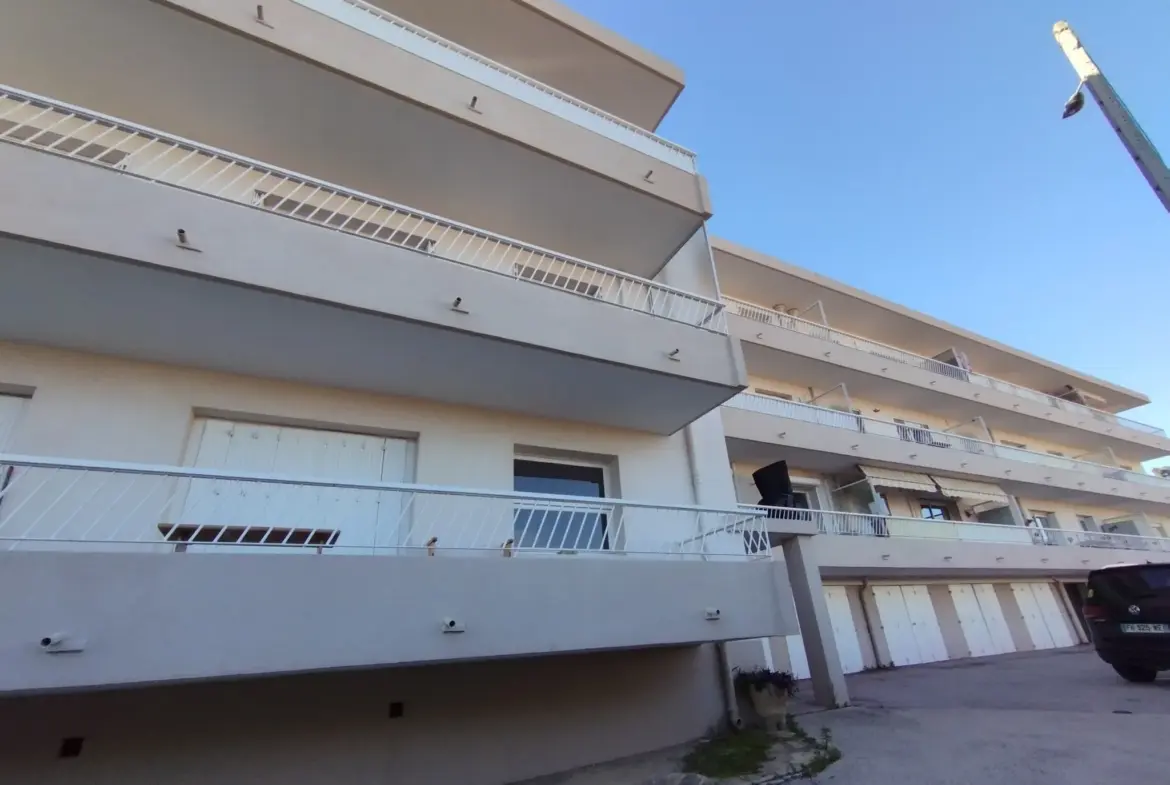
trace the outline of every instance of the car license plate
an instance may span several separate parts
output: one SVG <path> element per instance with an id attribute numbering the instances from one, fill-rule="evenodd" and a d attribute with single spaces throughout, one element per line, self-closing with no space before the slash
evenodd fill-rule
<path id="1" fill-rule="evenodd" d="M 1166 634 L 1170 633 L 1170 624 L 1150 623 L 1142 623 L 1138 624 L 1121 624 L 1122 633 L 1155 634 Z"/>

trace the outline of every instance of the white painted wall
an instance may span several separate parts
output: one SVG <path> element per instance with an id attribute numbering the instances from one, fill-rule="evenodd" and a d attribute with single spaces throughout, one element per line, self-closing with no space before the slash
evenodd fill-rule
<path id="1" fill-rule="evenodd" d="M 534 453 L 606 463 L 610 472 L 609 496 L 663 504 L 693 504 L 692 471 L 698 483 L 701 504 L 729 508 L 735 501 L 719 413 L 705 415 L 692 428 L 697 460 L 688 461 L 685 433 L 661 436 L 501 414 L 422 401 L 372 395 L 126 361 L 15 344 L 0 344 L 0 383 L 35 389 L 8 450 L 15 453 L 165 464 L 183 464 L 196 417 L 204 415 L 367 434 L 407 437 L 418 445 L 414 477 L 418 483 L 503 491 L 513 490 L 513 458 L 519 453 Z M 624 522 L 625 549 L 659 551 L 664 543 L 697 534 L 693 514 L 629 509 Z M 153 528 L 157 519 L 142 524 Z"/>
<path id="2" fill-rule="evenodd" d="M 27 398 L 20 396 L 0 394 L 0 451 L 6 450 L 9 442 L 20 423 L 27 404 Z"/>
<path id="3" fill-rule="evenodd" d="M 513 457 L 519 448 L 604 457 L 614 462 L 617 485 L 613 494 L 648 502 L 687 504 L 693 501 L 683 435 L 662 436 L 502 414 L 462 407 L 129 361 L 0 342 L 0 384 L 22 385 L 36 390 L 9 448 L 14 453 L 169 464 L 181 464 L 194 417 L 199 414 L 418 438 L 417 479 L 418 483 L 512 491 Z M 714 484 L 730 480 L 713 477 Z M 713 473 L 714 463 L 702 470 Z"/>

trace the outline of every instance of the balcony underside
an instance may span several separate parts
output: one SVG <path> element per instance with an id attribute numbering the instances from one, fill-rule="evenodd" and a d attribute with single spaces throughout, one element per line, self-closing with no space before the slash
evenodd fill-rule
<path id="1" fill-rule="evenodd" d="M 722 289 L 725 294 L 769 306 L 775 304 L 803 309 L 820 300 L 832 327 L 928 357 L 951 348 L 964 351 L 977 371 L 1039 391 L 1056 392 L 1071 384 L 1107 400 L 1109 411 L 1123 411 L 1149 403 L 1149 399 L 1139 393 L 1043 360 L 865 292 L 716 237 L 713 241 L 715 259 Z"/>
<path id="2" fill-rule="evenodd" d="M 363 390 L 669 434 L 724 400 L 733 390 L 634 368 L 428 324 L 382 316 L 174 272 L 3 238 L 0 242 L 0 339 L 327 386 Z M 468 284 L 486 273 L 468 269 Z M 534 318 L 534 337 L 539 331 L 539 319 Z"/>
<path id="3" fill-rule="evenodd" d="M 1084 453 L 1093 453 L 1107 445 L 1130 460 L 1149 460 L 1166 455 L 1170 439 L 1095 420 L 1087 413 L 1081 418 L 1045 405 L 846 347 L 759 324 L 740 316 L 729 315 L 728 320 L 733 335 L 741 338 L 745 362 L 752 374 L 783 380 L 822 391 L 844 383 L 853 398 L 896 406 L 902 410 L 929 412 L 960 424 L 980 416 L 994 434 L 997 429 L 1064 445 Z"/>
<path id="4" fill-rule="evenodd" d="M 448 86 L 452 72 L 299 6 L 265 4 L 273 29 L 254 22 L 255 4 L 183 3 L 195 10 L 233 14 L 234 31 L 149 0 L 107 0 L 91 3 L 68 0 L 21 0 L 6 11 L 0 31 L 0 72 L 7 84 L 178 135 L 564 253 L 645 277 L 653 277 L 702 224 L 705 212 L 700 179 L 520 102 L 489 97 L 490 89 L 471 83 Z M 356 57 L 374 71 L 367 82 L 339 73 L 341 67 L 314 58 Z M 249 35 L 286 37 L 301 50 L 279 49 Z M 396 87 L 425 90 L 415 102 L 393 92 Z M 412 58 L 410 68 L 378 57 Z M 474 95 L 479 95 L 479 113 L 466 109 Z M 537 128 L 539 138 L 509 137 Z M 374 77 L 388 83 L 382 90 L 372 85 Z M 651 169 L 656 186 L 643 179 Z"/>
<path id="5" fill-rule="evenodd" d="M 533 0 L 371 0 L 375 4 L 410 21 L 624 119 L 651 130 L 655 129 L 683 89 L 682 71 L 571 11 L 561 3 Z"/>
<path id="6" fill-rule="evenodd" d="M 0 554 L 0 590 L 8 598 L 0 631 L 0 692 L 55 690 L 353 668 L 363 668 L 675 645 L 796 633 L 796 622 L 777 588 L 787 585 L 782 562 L 656 562 L 623 558 L 578 560 L 572 556 L 530 559 L 436 557 L 18 552 Z M 84 649 L 72 654 L 46 654 L 38 644 L 43 637 L 60 635 Z M 454 619 L 464 632 L 444 633 L 444 619 Z M 709 607 L 722 610 L 719 621 L 707 620 Z"/>
<path id="7" fill-rule="evenodd" d="M 1009 494 L 1035 499 L 1051 499 L 1073 504 L 1079 503 L 1116 508 L 1127 511 L 1160 513 L 1170 499 L 1170 490 L 1136 484 L 1075 471 L 1021 462 L 988 455 L 977 455 L 954 449 L 942 449 L 921 444 L 723 406 L 722 413 L 731 461 L 761 465 L 784 459 L 793 467 L 826 474 L 856 474 L 858 464 L 993 482 Z"/>
<path id="8" fill-rule="evenodd" d="M 129 176 L 109 169 L 0 143 L 0 172 L 11 186 L 0 194 L 0 233 L 12 238 L 0 243 L 0 338 L 146 360 L 441 401 L 659 433 L 672 433 L 728 399 L 741 385 L 741 373 L 728 336 L 551 286 L 517 278 L 240 204 Z M 198 252 L 180 249 L 175 236 L 180 227 Z"/>

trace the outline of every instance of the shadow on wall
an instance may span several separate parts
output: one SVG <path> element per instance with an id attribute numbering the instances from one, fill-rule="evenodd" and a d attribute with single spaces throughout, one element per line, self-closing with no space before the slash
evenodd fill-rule
<path id="1" fill-rule="evenodd" d="M 20 697 L 0 701 L 0 755 L 13 782 L 62 783 L 173 783 L 175 771 L 185 772 L 184 782 L 230 782 L 236 785 L 268 785 L 272 782 L 378 784 L 394 781 L 416 785 L 497 785 L 682 744 L 699 737 L 722 717 L 722 702 L 712 645 L 338 673 L 80 694 Z"/>

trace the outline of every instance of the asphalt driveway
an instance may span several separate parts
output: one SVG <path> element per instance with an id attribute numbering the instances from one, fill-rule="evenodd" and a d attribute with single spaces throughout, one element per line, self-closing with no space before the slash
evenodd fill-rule
<path id="1" fill-rule="evenodd" d="M 802 725 L 812 732 L 828 726 L 845 757 L 818 778 L 820 782 L 847 785 L 1095 785 L 1112 782 L 1130 785 L 1166 785 L 1170 780 L 1170 674 L 1163 674 L 1155 684 L 1141 685 L 1125 683 L 1087 647 L 966 660 L 860 674 L 848 678 L 853 708 L 802 716 Z"/>

